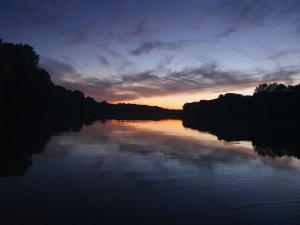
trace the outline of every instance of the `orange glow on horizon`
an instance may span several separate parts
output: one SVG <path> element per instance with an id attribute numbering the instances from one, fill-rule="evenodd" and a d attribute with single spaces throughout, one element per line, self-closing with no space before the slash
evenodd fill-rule
<path id="1" fill-rule="evenodd" d="M 145 97 L 133 100 L 128 101 L 124 101 L 112 102 L 113 103 L 122 103 L 141 104 L 145 105 L 158 106 L 171 109 L 182 109 L 183 105 L 186 103 L 202 100 L 207 100 L 217 98 L 220 94 L 224 94 L 229 92 L 234 93 L 236 93 L 246 95 L 252 95 L 254 90 L 254 88 L 250 87 L 252 88 L 248 88 L 236 90 L 229 91 L 231 90 L 225 90 L 221 92 L 220 91 L 210 92 L 191 93 L 187 94 L 177 94 L 165 96 L 153 97 Z"/>
<path id="2" fill-rule="evenodd" d="M 221 141 L 215 135 L 205 132 L 198 132 L 200 131 L 184 127 L 181 120 L 172 120 L 150 121 L 121 121 L 113 120 L 109 122 L 115 126 L 125 126 L 132 129 L 134 128 L 143 131 L 149 131 L 157 133 L 161 133 L 163 135 L 180 137 L 185 139 L 189 139 L 194 141 L 198 141 L 204 145 L 211 146 L 219 150 L 232 150 L 236 151 L 250 155 L 256 156 L 257 154 L 253 151 L 253 147 L 250 141 L 229 142 Z"/>

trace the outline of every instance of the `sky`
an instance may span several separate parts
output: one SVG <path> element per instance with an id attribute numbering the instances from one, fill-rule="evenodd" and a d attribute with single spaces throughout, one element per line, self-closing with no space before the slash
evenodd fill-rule
<path id="1" fill-rule="evenodd" d="M 31 44 L 40 56 L 40 66 L 46 69 L 50 74 L 54 83 L 73 89 L 77 89 L 99 101 L 120 102 L 155 105 L 171 108 L 181 108 L 184 103 L 217 97 L 221 93 L 232 92 L 250 95 L 258 84 L 268 82 L 282 82 L 286 84 L 294 84 L 300 81 L 300 0 L 150 0 L 20 0 L 0 0 L 0 38 L 5 42 Z"/>

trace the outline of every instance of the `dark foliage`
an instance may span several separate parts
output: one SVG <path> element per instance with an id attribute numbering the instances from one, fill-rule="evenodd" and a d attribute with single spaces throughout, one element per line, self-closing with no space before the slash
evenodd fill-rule
<path id="1" fill-rule="evenodd" d="M 37 115 L 52 119 L 61 120 L 68 118 L 87 120 L 100 118 L 113 118 L 117 117 L 124 118 L 128 117 L 131 118 L 137 117 L 154 118 L 177 117 L 179 115 L 179 111 L 141 105 L 121 104 L 114 105 L 103 102 L 97 102 L 93 99 L 85 96 L 81 91 L 72 91 L 60 86 L 53 84 L 48 73 L 43 69 L 38 67 L 39 57 L 31 46 L 27 45 L 7 43 L 0 42 L 0 102 L 2 110 L 2 120 L 4 115 L 8 115 L 14 118 L 17 116 L 26 117 L 29 115 Z"/>
<path id="2" fill-rule="evenodd" d="M 299 99 L 300 101 L 300 85 L 292 86 L 286 86 L 282 84 L 263 84 L 257 87 L 252 96 L 246 96 L 235 94 L 229 94 L 221 95 L 216 99 L 197 102 L 185 104 L 183 110 L 183 125 L 187 127 L 211 133 L 215 135 L 220 139 L 228 141 L 239 141 L 246 140 L 251 141 L 256 151 L 260 154 L 264 155 L 277 156 L 290 155 L 300 157 L 299 126 L 300 120 L 299 116 L 300 110 Z"/>
<path id="3" fill-rule="evenodd" d="M 187 117 L 199 120 L 217 120 L 250 121 L 255 123 L 259 122 L 260 123 L 268 122 L 277 123 L 286 121 L 291 122 L 299 122 L 300 104 L 298 104 L 300 99 L 300 85 L 292 86 L 287 86 L 280 84 L 272 83 L 274 84 L 263 84 L 257 87 L 253 96 L 245 96 L 237 94 L 230 94 L 220 95 L 217 99 L 209 100 L 205 100 L 198 102 L 188 103 L 184 105 L 183 110 L 184 117 Z"/>
<path id="4" fill-rule="evenodd" d="M 55 85 L 52 81 L 48 72 L 38 66 L 39 58 L 31 46 L 20 44 L 4 43 L 0 40 L 0 142 L 0 176 L 11 176 L 22 175 L 27 167 L 31 164 L 31 155 L 42 151 L 49 138 L 56 133 L 71 130 L 79 130 L 83 124 L 89 123 L 95 120 L 116 119 L 158 119 L 179 117 L 180 111 L 140 105 L 122 104 L 113 105 L 105 102 L 96 102 L 93 98 L 87 97 L 81 92 L 77 90 L 72 91 L 60 86 Z"/>
<path id="5" fill-rule="evenodd" d="M 0 131 L 0 169 L 0 176 L 18 176 L 23 175 L 31 164 L 32 155 L 41 153 L 52 136 L 62 132 L 73 131 L 77 131 L 81 129 L 83 125 L 87 125 L 90 121 L 86 121 L 84 122 L 70 117 L 69 119 L 65 118 L 62 122 L 55 119 L 48 118 L 46 119 L 37 115 L 33 116 L 29 115 L 26 119 L 20 118 L 15 118 L 8 123 L 2 124 Z"/>
<path id="6" fill-rule="evenodd" d="M 135 119 L 146 119 L 157 120 L 162 119 L 181 118 L 181 115 L 182 111 L 180 110 L 172 110 L 159 107 L 155 106 L 140 105 L 134 104 L 122 104 L 124 103 L 116 104 L 108 104 L 106 103 L 102 109 L 102 114 L 105 119 L 122 119 L 126 120 Z"/>
<path id="7" fill-rule="evenodd" d="M 8 122 L 12 119 L 19 117 L 25 118 L 33 115 L 52 119 L 63 120 L 67 117 L 71 117 L 83 120 L 90 118 L 95 117 L 98 110 L 99 106 L 93 99 L 86 98 L 82 92 L 68 90 L 62 87 L 54 85 L 51 81 L 50 76 L 44 69 L 38 67 L 39 56 L 34 52 L 33 48 L 27 45 L 6 43 L 0 43 L 0 94 L 1 114 L 2 122 Z"/>

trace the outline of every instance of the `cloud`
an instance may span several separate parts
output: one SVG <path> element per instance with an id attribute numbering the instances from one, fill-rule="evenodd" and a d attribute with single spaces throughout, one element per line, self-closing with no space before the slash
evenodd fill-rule
<path id="1" fill-rule="evenodd" d="M 81 77 L 81 76 L 74 66 L 66 62 L 61 61 L 54 59 L 46 57 L 41 57 L 40 61 L 39 66 L 45 68 L 49 73 L 54 81 L 54 82 L 58 83 L 62 83 L 63 80 L 69 78 L 77 78 Z"/>
<path id="2" fill-rule="evenodd" d="M 272 31 L 281 31 L 280 26 L 290 25 L 300 30 L 299 22 L 300 16 L 300 2 L 295 0 L 234 0 L 194 1 L 193 7 L 178 0 L 167 6 L 167 14 L 163 4 L 156 0 L 151 4 L 145 4 L 141 1 L 134 3 L 135 7 L 126 1 L 115 2 L 109 1 L 100 2 L 92 1 L 88 4 L 81 4 L 79 0 L 63 1 L 55 0 L 41 4 L 39 0 L 4 0 L 0 4 L 3 14 L 0 21 L 1 25 L 7 23 L 13 31 L 11 37 L 26 37 L 32 43 L 43 43 L 49 41 L 51 45 L 63 43 L 63 47 L 85 47 L 76 52 L 73 48 L 75 54 L 82 55 L 83 51 L 92 51 L 93 56 L 97 55 L 98 60 L 101 65 L 114 67 L 120 73 L 126 73 L 124 69 L 134 67 L 136 56 L 153 53 L 158 53 L 157 58 L 163 57 L 158 51 L 176 51 L 186 47 L 191 47 L 196 49 L 197 45 L 219 44 L 210 49 L 201 52 L 200 58 L 206 57 L 210 60 L 217 60 L 221 57 L 230 57 L 234 61 L 237 56 L 223 50 L 227 46 L 222 46 L 221 39 L 253 27 L 264 26 L 277 27 Z M 83 90 L 87 94 L 98 98 L 112 101 L 129 100 L 145 97 L 160 96 L 182 93 L 196 92 L 211 89 L 227 87 L 255 86 L 257 82 L 282 80 L 288 82 L 293 80 L 293 76 L 298 73 L 298 68 L 287 67 L 279 68 L 275 71 L 263 71 L 243 73 L 239 71 L 222 70 L 219 66 L 213 63 L 206 63 L 179 70 L 171 70 L 172 57 L 166 58 L 157 63 L 156 67 L 134 74 L 122 74 L 118 76 L 103 78 L 84 78 L 68 60 L 55 60 L 51 58 L 41 57 L 41 65 L 49 71 L 55 82 L 66 86 L 70 88 Z M 245 38 L 238 36 L 231 43 L 244 54 L 252 45 L 252 40 L 267 43 L 273 34 L 253 32 L 243 40 L 237 38 Z M 268 57 L 269 61 L 291 54 L 300 54 L 298 49 L 289 46 L 288 50 L 282 50 Z M 51 49 L 51 55 L 64 55 L 65 49 Z M 128 53 L 124 53 L 124 49 L 128 49 L 134 43 L 139 43 Z M 293 43 L 276 42 L 282 47 Z M 190 30 L 196 25 L 204 30 Z M 156 32 L 151 39 L 147 36 Z M 6 29 L 0 28 L 4 34 Z M 249 62 L 249 68 L 254 66 Z M 201 18 L 199 21 L 192 18 Z M 183 53 L 180 57 L 186 57 Z M 15 33 L 20 32 L 21 36 Z M 19 31 L 24 29 L 23 33 Z"/>
<path id="3" fill-rule="evenodd" d="M 136 83 L 143 82 L 151 80 L 157 80 L 158 78 L 158 76 L 153 74 L 149 71 L 145 71 L 147 72 L 137 74 L 135 75 L 128 75 L 122 76 L 122 81 L 125 83 Z"/>
<path id="4" fill-rule="evenodd" d="M 282 50 L 275 53 L 265 58 L 265 60 L 273 60 L 283 57 L 287 55 L 291 55 L 300 54 L 300 49 L 285 49 L 287 50 Z"/>
<path id="5" fill-rule="evenodd" d="M 228 36 L 238 31 L 238 28 L 236 27 L 229 27 L 227 28 L 215 37 L 217 38 L 221 38 L 220 39 Z"/>
<path id="6" fill-rule="evenodd" d="M 145 42 L 143 43 L 139 46 L 133 50 L 132 49 L 131 54 L 137 56 L 149 53 L 154 50 L 173 50 L 179 48 L 179 46 L 174 43 L 168 42 L 153 41 L 151 42 Z"/>
<path id="7" fill-rule="evenodd" d="M 190 40 L 182 40 L 166 42 L 156 41 L 150 41 L 144 42 L 130 52 L 131 54 L 135 56 L 139 56 L 144 54 L 148 54 L 155 50 L 159 51 L 160 50 L 176 50 L 185 47 L 190 46 L 194 46 L 200 44 L 208 44 L 215 43 L 215 41 L 212 41 L 200 39 L 192 39 Z"/>
<path id="8" fill-rule="evenodd" d="M 237 24 L 252 25 L 261 25 L 266 22 L 266 21 L 270 15 L 273 11 L 273 9 L 274 1 L 270 2 L 271 1 L 261 0 L 244 0 L 246 1 L 230 0 L 232 1 L 228 1 L 230 5 L 229 6 L 229 10 L 234 16 L 237 20 L 236 19 Z"/>
<path id="9" fill-rule="evenodd" d="M 89 37 L 89 29 L 82 29 L 82 30 L 74 32 L 70 35 L 68 35 L 69 37 L 68 36 L 64 42 L 63 41 L 63 46 L 66 47 L 76 47 L 80 46 L 84 44 L 88 41 Z"/>
<path id="10" fill-rule="evenodd" d="M 115 60 L 116 58 L 117 63 L 116 63 L 118 66 L 120 70 L 122 70 L 127 67 L 131 67 L 134 65 L 129 61 L 127 60 L 125 56 L 124 56 L 118 52 L 114 50 L 107 48 L 106 50 L 108 54 L 114 58 Z"/>
<path id="11" fill-rule="evenodd" d="M 300 11 L 300 6 L 299 1 L 271 0 L 229 0 L 227 1 L 219 2 L 217 6 L 208 10 L 212 15 L 218 14 L 223 20 L 225 29 L 219 34 L 215 38 L 223 38 L 239 31 L 250 27 L 254 27 L 267 25 L 274 24 L 278 25 L 278 24 L 283 22 L 299 28 L 299 24 L 293 24 L 293 18 L 299 21 Z"/>
<path id="12" fill-rule="evenodd" d="M 289 66 L 291 67 L 279 68 L 278 70 L 267 73 L 266 73 L 262 76 L 262 80 L 275 81 L 279 80 L 280 81 L 284 80 L 285 81 L 293 81 L 293 77 L 300 74 L 300 67 L 298 66 Z"/>
<path id="13" fill-rule="evenodd" d="M 143 37 L 149 34 L 150 33 L 151 33 L 150 29 L 148 28 L 147 23 L 148 22 L 146 18 L 143 18 L 135 24 L 132 29 L 130 33 L 131 36 L 137 37 L 141 37 L 141 36 Z"/>
<path id="14" fill-rule="evenodd" d="M 105 66 L 109 66 L 110 64 L 110 63 L 107 58 L 99 54 L 97 54 L 97 59 L 98 57 L 100 64 L 101 62 L 101 65 Z"/>
<path id="15" fill-rule="evenodd" d="M 169 71 L 169 69 L 168 68 L 173 60 L 173 56 L 167 56 L 163 57 L 163 59 L 159 60 L 156 64 L 157 69 L 156 70 L 161 73 L 164 73 Z"/>
<path id="16" fill-rule="evenodd" d="M 81 77 L 71 82 L 65 81 L 64 85 L 73 89 L 78 89 L 95 98 L 98 100 L 119 101 L 123 101 L 134 100 L 143 97 L 152 97 L 172 95 L 182 93 L 193 93 L 210 90 L 222 90 L 239 89 L 249 87 L 255 87 L 258 83 L 267 82 L 284 81 L 289 82 L 293 82 L 293 76 L 299 74 L 300 68 L 294 67 L 281 68 L 275 71 L 267 72 L 256 72 L 245 74 L 235 71 L 223 71 L 214 63 L 209 63 L 193 68 L 187 68 L 180 71 L 170 71 L 164 76 L 156 74 L 155 71 L 148 71 L 131 75 L 125 75 L 113 77 L 109 79 L 89 78 L 83 78 Z"/>

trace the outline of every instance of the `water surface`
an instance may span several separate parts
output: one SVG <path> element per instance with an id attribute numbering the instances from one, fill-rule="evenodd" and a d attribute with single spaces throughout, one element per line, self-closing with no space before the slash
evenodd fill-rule
<path id="1" fill-rule="evenodd" d="M 297 158 L 288 156 L 274 157 L 258 155 L 250 142 L 225 142 L 210 134 L 183 127 L 181 120 L 149 121 L 113 121 L 96 122 L 76 132 L 66 132 L 52 136 L 41 153 L 33 155 L 23 176 L 1 176 L 0 181 L 0 202 L 1 224 L 72 224 L 76 225 L 103 224 L 173 224 L 279 224 L 291 225 L 300 223 L 300 162 Z"/>

